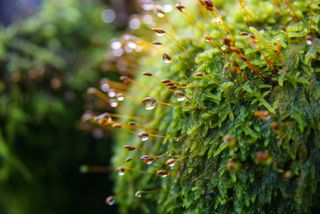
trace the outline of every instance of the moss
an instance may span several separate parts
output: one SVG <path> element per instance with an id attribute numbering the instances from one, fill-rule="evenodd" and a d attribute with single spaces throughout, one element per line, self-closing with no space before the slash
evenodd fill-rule
<path id="1" fill-rule="evenodd" d="M 157 24 L 168 32 L 165 38 L 161 40 L 164 45 L 155 52 L 150 50 L 146 56 L 140 59 L 140 66 L 135 70 L 137 83 L 131 85 L 129 95 L 135 99 L 127 99 L 121 107 L 120 114 L 148 118 L 148 121 L 136 120 L 137 125 L 129 132 L 123 130 L 119 131 L 113 162 L 115 167 L 123 166 L 127 171 L 124 176 L 115 176 L 116 183 L 115 190 L 121 212 L 142 211 L 146 213 L 310 213 L 319 208 L 320 144 L 320 94 L 318 58 L 320 50 L 319 31 L 319 5 L 312 1 L 296 0 L 291 3 L 287 1 L 268 1 L 246 0 L 242 6 L 236 1 L 217 1 L 217 9 L 223 18 L 219 20 L 216 10 L 210 11 L 210 1 L 189 1 L 185 3 L 186 10 L 182 13 L 177 10 L 167 15 L 169 23 L 162 19 Z M 183 92 L 187 99 L 181 102 L 177 102 L 177 96 L 155 78 L 140 75 L 149 70 L 153 75 L 162 80 L 169 79 L 177 85 L 184 86 L 174 90 Z M 158 100 L 158 106 L 152 111 L 146 111 L 140 101 L 147 96 Z M 158 157 L 150 166 L 139 159 L 144 153 Z M 137 136 L 138 131 L 148 131 L 151 136 L 148 141 L 142 142 Z M 161 53 L 166 53 L 173 58 L 169 65 L 161 61 Z M 125 144 L 145 149 L 127 152 L 122 148 Z M 165 179 L 155 174 L 158 169 L 168 170 L 169 174 Z M 170 157 L 178 160 L 172 169 L 164 164 Z M 162 102 L 174 104 L 179 106 L 167 106 Z M 130 162 L 123 161 L 129 157 L 133 157 Z"/>

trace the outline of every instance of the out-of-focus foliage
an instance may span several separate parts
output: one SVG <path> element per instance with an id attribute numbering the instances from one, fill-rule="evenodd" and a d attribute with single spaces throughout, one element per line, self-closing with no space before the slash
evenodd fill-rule
<path id="1" fill-rule="evenodd" d="M 101 144 L 95 149 L 91 144 L 92 138 L 77 130 L 76 121 L 80 118 L 84 101 L 83 97 L 84 91 L 88 86 L 96 83 L 101 75 L 100 69 L 108 39 L 114 34 L 111 27 L 103 23 L 100 16 L 103 6 L 95 2 L 72 0 L 64 0 L 62 1 L 44 1 L 41 11 L 33 16 L 4 28 L 0 29 L 0 196 L 0 213 L 8 214 L 33 213 L 70 213 L 76 211 L 66 208 L 79 203 L 85 204 L 91 201 L 74 201 L 82 197 L 71 194 L 69 185 L 74 184 L 72 170 L 76 170 L 80 160 L 87 162 L 87 153 L 92 150 L 96 151 L 97 159 L 104 160 L 106 146 Z M 85 187 L 78 186 L 73 188 L 81 189 Z M 65 179 L 68 174 L 71 181 Z"/>

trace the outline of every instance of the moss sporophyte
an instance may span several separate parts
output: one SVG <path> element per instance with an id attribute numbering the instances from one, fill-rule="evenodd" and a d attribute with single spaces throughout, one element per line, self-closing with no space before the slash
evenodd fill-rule
<path id="1" fill-rule="evenodd" d="M 110 91 L 121 94 L 122 100 L 115 106 L 117 113 L 96 121 L 104 127 L 116 126 L 117 138 L 113 158 L 115 186 L 115 198 L 107 198 L 107 204 L 117 203 L 121 213 L 141 212 L 146 213 L 311 213 L 319 209 L 320 191 L 320 75 L 319 58 L 320 48 L 319 31 L 320 9 L 318 1 L 306 0 L 215 0 L 202 0 L 165 3 L 146 3 L 142 6 L 146 11 L 139 17 L 140 29 L 130 30 L 117 41 L 121 54 L 116 53 L 111 63 L 116 63 L 123 76 L 120 83 L 103 83 L 102 92 L 93 92 L 107 102 L 112 102 Z"/>

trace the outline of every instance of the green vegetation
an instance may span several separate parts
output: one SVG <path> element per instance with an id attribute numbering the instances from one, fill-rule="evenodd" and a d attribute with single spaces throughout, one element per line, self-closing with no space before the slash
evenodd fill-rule
<path id="1" fill-rule="evenodd" d="M 95 151 L 96 160 L 105 161 L 107 146 L 102 144 L 94 146 L 93 138 L 80 131 L 76 123 L 83 113 L 84 99 L 83 95 L 88 86 L 95 84 L 102 75 L 100 67 L 103 62 L 108 40 L 113 34 L 112 27 L 102 22 L 100 14 L 103 8 L 100 4 L 87 3 L 75 0 L 65 0 L 61 1 L 45 1 L 40 12 L 31 17 L 13 24 L 9 27 L 0 29 L 0 122 L 0 213 L 6 214 L 49 213 L 65 213 L 78 212 L 69 208 L 73 207 L 82 207 L 86 203 L 96 203 L 90 200 L 84 202 L 85 197 L 71 191 L 77 189 L 86 188 L 82 186 L 76 186 L 80 179 L 75 180 L 79 164 L 91 161 L 88 156 L 89 152 Z M 95 196 L 91 196 L 97 203 L 101 203 Z"/>
<path id="2" fill-rule="evenodd" d="M 155 17 L 158 29 L 152 29 L 163 37 L 143 37 L 144 41 L 140 41 L 148 54 L 140 59 L 140 65 L 135 74 L 138 82 L 131 85 L 128 98 L 121 107 L 120 114 L 133 117 L 137 124 L 128 128 L 126 124 L 132 119 L 122 119 L 113 161 L 114 166 L 121 176 L 116 175 L 115 197 L 122 213 L 142 212 L 149 213 L 312 213 L 319 209 L 320 191 L 320 70 L 319 63 L 320 45 L 319 34 L 320 6 L 316 1 L 302 0 L 287 1 L 269 0 L 262 1 L 256 0 L 237 1 L 233 0 L 202 1 L 184 1 L 171 13 L 162 18 Z M 161 47 L 148 49 L 153 38 L 163 43 Z M 169 84 L 165 85 L 156 79 L 169 80 Z M 123 149 L 125 145 L 133 146 L 130 152 Z M 138 134 L 145 131 L 143 140 L 139 139 Z M 149 112 L 142 104 L 142 99 L 149 107 Z M 165 63 L 160 59 L 165 52 L 164 59 Z M 129 157 L 133 159 L 125 161 Z"/>

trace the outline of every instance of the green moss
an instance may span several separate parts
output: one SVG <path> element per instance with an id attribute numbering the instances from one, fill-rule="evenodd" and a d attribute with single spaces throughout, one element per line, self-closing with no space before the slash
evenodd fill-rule
<path id="1" fill-rule="evenodd" d="M 129 91 L 134 100 L 128 99 L 121 108 L 121 114 L 149 118 L 149 122 L 136 120 L 136 122 L 164 137 L 151 137 L 147 142 L 141 142 L 135 133 L 123 131 L 119 132 L 113 162 L 115 167 L 123 166 L 128 170 L 124 176 L 115 176 L 116 182 L 115 189 L 121 212 L 126 213 L 138 210 L 149 213 L 310 213 L 319 208 L 320 147 L 320 109 L 319 54 L 320 50 L 319 29 L 320 7 L 314 2 L 310 11 L 310 1 L 298 0 L 292 2 L 291 8 L 283 2 L 277 7 L 277 1 L 267 1 L 247 0 L 245 7 L 241 8 L 238 2 L 229 0 L 217 3 L 226 25 L 212 22 L 215 15 L 210 13 L 199 3 L 186 3 L 186 12 L 173 11 L 168 17 L 175 33 L 165 23 L 162 28 L 174 35 L 163 40 L 164 46 L 155 54 L 149 54 L 140 60 L 141 64 L 136 72 L 137 81 L 147 85 L 147 88 L 142 88 L 141 84 L 133 84 Z M 169 79 L 188 87 L 180 89 L 188 99 L 178 103 L 175 94 L 153 78 L 140 75 L 146 71 L 150 71 L 160 79 Z M 146 97 L 152 97 L 158 101 L 158 106 L 152 111 L 146 111 L 140 101 Z M 153 164 L 149 165 L 138 159 L 144 154 L 156 155 L 171 153 L 157 158 Z M 130 145 L 144 148 L 145 152 L 137 151 L 124 152 L 123 145 Z M 148 174 L 140 172 L 155 172 L 160 169 L 168 170 L 170 176 L 163 178 L 152 173 Z M 161 55 L 164 51 L 172 57 L 172 62 L 168 65 L 161 61 Z M 170 158 L 178 158 L 177 164 L 171 169 L 163 163 Z M 212 45 L 204 40 L 204 34 L 211 36 L 216 45 Z M 163 106 L 160 102 L 173 103 L 183 107 L 173 107 Z M 259 114 L 271 114 L 267 119 L 263 119 Z M 135 196 L 136 191 L 143 191 L 140 198 Z M 123 161 L 128 157 L 133 157 L 133 161 L 127 162 Z M 248 36 L 240 35 L 240 32 L 249 32 Z M 179 137 L 181 141 L 175 142 L 174 137 Z M 195 76 L 200 71 L 204 76 Z M 144 128 L 136 128 L 136 133 Z"/>

